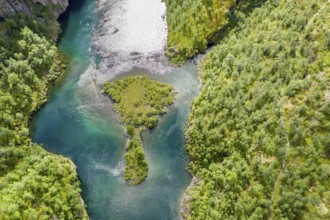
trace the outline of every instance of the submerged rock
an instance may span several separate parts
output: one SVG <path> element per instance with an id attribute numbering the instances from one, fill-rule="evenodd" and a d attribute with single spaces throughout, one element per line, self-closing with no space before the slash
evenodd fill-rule
<path id="1" fill-rule="evenodd" d="M 114 28 L 113 34 L 115 34 L 120 30 L 118 28 Z"/>

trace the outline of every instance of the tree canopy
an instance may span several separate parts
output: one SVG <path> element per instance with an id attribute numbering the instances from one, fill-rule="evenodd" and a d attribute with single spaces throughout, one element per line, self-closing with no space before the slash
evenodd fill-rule
<path id="1" fill-rule="evenodd" d="M 190 171 L 200 180 L 189 192 L 190 219 L 330 219 L 329 145 L 330 121 L 329 109 L 330 62 L 330 28 L 329 24 L 330 5 L 327 0 L 310 1 L 306 0 L 280 0 L 278 1 L 267 1 L 247 15 L 238 11 L 234 12 L 241 17 L 236 27 L 230 29 L 220 43 L 203 58 L 199 66 L 203 87 L 199 97 L 192 103 L 192 110 L 186 131 L 187 149 L 191 158 Z"/>
<path id="2" fill-rule="evenodd" d="M 57 48 L 46 39 L 32 32 L 29 28 L 25 27 L 21 31 L 17 38 L 11 39 L 11 43 L 16 45 L 12 48 L 8 47 L 2 51 L 0 66 L 0 205 L 0 219 L 88 219 L 87 214 L 80 196 L 80 185 L 74 164 L 69 159 L 46 152 L 39 146 L 32 144 L 29 135 L 28 123 L 31 115 L 47 99 L 47 83 L 55 78 L 62 70 Z"/>
<path id="3" fill-rule="evenodd" d="M 188 58 L 190 58 L 199 52 L 204 52 L 207 48 L 208 40 L 226 24 L 228 20 L 227 16 L 231 7 L 235 5 L 235 0 L 214 0 L 210 1 L 206 0 L 165 0 L 167 8 L 168 38 L 168 43 L 166 53 L 170 60 L 177 64 L 181 64 Z"/>

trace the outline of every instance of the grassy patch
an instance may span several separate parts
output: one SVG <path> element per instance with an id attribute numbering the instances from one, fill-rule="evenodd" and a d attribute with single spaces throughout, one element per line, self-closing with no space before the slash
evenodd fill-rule
<path id="1" fill-rule="evenodd" d="M 103 92 L 107 94 L 116 102 L 115 107 L 116 112 L 118 113 L 121 121 L 125 124 L 130 140 L 127 146 L 125 158 L 126 162 L 125 175 L 125 179 L 132 184 L 139 184 L 146 178 L 148 171 L 147 163 L 145 159 L 142 142 L 140 138 L 140 133 L 144 130 L 149 129 L 157 125 L 158 121 L 158 116 L 166 112 L 166 107 L 174 102 L 174 95 L 173 88 L 169 85 L 152 80 L 145 76 L 138 76 L 134 77 L 127 77 L 110 82 L 104 83 Z"/>

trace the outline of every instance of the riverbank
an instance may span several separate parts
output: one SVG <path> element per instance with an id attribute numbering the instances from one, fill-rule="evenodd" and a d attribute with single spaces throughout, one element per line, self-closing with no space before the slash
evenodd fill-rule
<path id="1" fill-rule="evenodd" d="M 42 33 L 34 33 L 28 27 L 24 27 L 17 36 L 13 34 L 13 38 L 9 40 L 12 47 L 2 51 L 2 58 L 0 72 L 1 79 L 0 84 L 0 91 L 2 102 L 0 109 L 1 113 L 0 124 L 1 129 L 0 136 L 0 153 L 1 157 L 0 182 L 1 187 L 0 192 L 1 203 L 0 216 L 6 219 L 23 218 L 21 219 L 60 218 L 71 219 L 75 216 L 81 219 L 88 219 L 85 208 L 80 195 L 80 183 L 75 168 L 70 160 L 46 151 L 31 141 L 28 128 L 30 118 L 47 100 L 48 84 L 64 71 L 59 59 L 59 51 L 48 38 L 41 37 Z M 7 20 L 5 24 L 11 24 Z"/>
<path id="2" fill-rule="evenodd" d="M 181 220 L 187 220 L 191 216 L 190 211 L 191 213 L 191 209 L 189 205 L 190 205 L 191 197 L 189 194 L 189 193 L 198 187 L 198 184 L 201 179 L 195 176 L 194 175 L 188 187 L 185 191 L 182 197 L 180 204 L 180 216 Z"/>
<path id="3" fill-rule="evenodd" d="M 327 19 L 330 9 L 329 1 L 325 0 L 315 1 L 281 1 L 267 1 L 251 13 L 242 17 L 237 28 L 229 33 L 229 35 L 204 58 L 201 65 L 204 85 L 199 97 L 194 101 L 187 136 L 187 148 L 191 157 L 191 171 L 202 178 L 190 203 L 191 219 L 235 219 L 256 218 L 260 219 L 303 218 L 325 219 L 329 217 L 327 195 L 324 190 L 329 186 L 328 176 L 320 175 L 320 169 L 330 163 L 329 159 L 325 157 L 328 144 L 328 127 L 324 126 L 329 122 L 328 112 L 329 106 L 328 100 L 329 64 L 326 59 L 330 54 L 325 30 L 329 29 Z"/>

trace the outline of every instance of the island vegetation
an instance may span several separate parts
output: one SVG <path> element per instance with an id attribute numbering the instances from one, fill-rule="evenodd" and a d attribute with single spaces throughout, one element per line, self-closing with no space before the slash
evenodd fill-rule
<path id="1" fill-rule="evenodd" d="M 40 18 L 36 20 L 30 17 L 17 15 L 0 22 L 0 205 L 0 219 L 89 219 L 80 195 L 81 189 L 75 166 L 69 159 L 49 153 L 39 146 L 32 143 L 29 134 L 29 121 L 31 116 L 47 99 L 47 84 L 53 80 L 64 70 L 63 59 L 53 42 L 55 32 L 58 33 L 58 25 L 53 28 L 45 26 Z"/>
<path id="2" fill-rule="evenodd" d="M 108 94 L 115 102 L 115 110 L 119 115 L 121 122 L 125 124 L 129 140 L 126 149 L 125 159 L 126 163 L 125 172 L 125 179 L 131 184 L 135 185 L 140 183 L 147 177 L 148 171 L 148 166 L 144 156 L 143 144 L 141 140 L 140 133 L 146 129 L 150 129 L 156 126 L 158 122 L 158 116 L 166 113 L 166 107 L 174 102 L 174 95 L 173 88 L 168 85 L 151 79 L 145 76 L 135 76 L 133 77 L 126 77 L 105 83 L 102 92 Z"/>
<path id="3" fill-rule="evenodd" d="M 267 0 L 248 14 L 236 9 L 234 13 L 236 25 L 231 25 L 219 43 L 200 61 L 199 70 L 203 86 L 199 96 L 193 103 L 188 125 L 186 129 L 186 146 L 191 159 L 189 169 L 195 178 L 185 197 L 187 212 L 181 216 L 185 219 L 330 219 L 330 213 L 330 113 L 330 24 L 329 20 L 330 10 L 330 2 L 326 0 L 309 1 L 305 0 L 283 0 L 273 1 Z M 193 26 L 185 13 L 174 13 L 168 17 L 175 16 L 188 22 L 186 26 Z M 173 28 L 169 28 L 169 38 L 176 33 Z M 192 6 L 199 1 L 189 1 Z M 192 19 L 199 17 L 191 13 Z M 240 1 L 244 4 L 249 1 Z"/>

